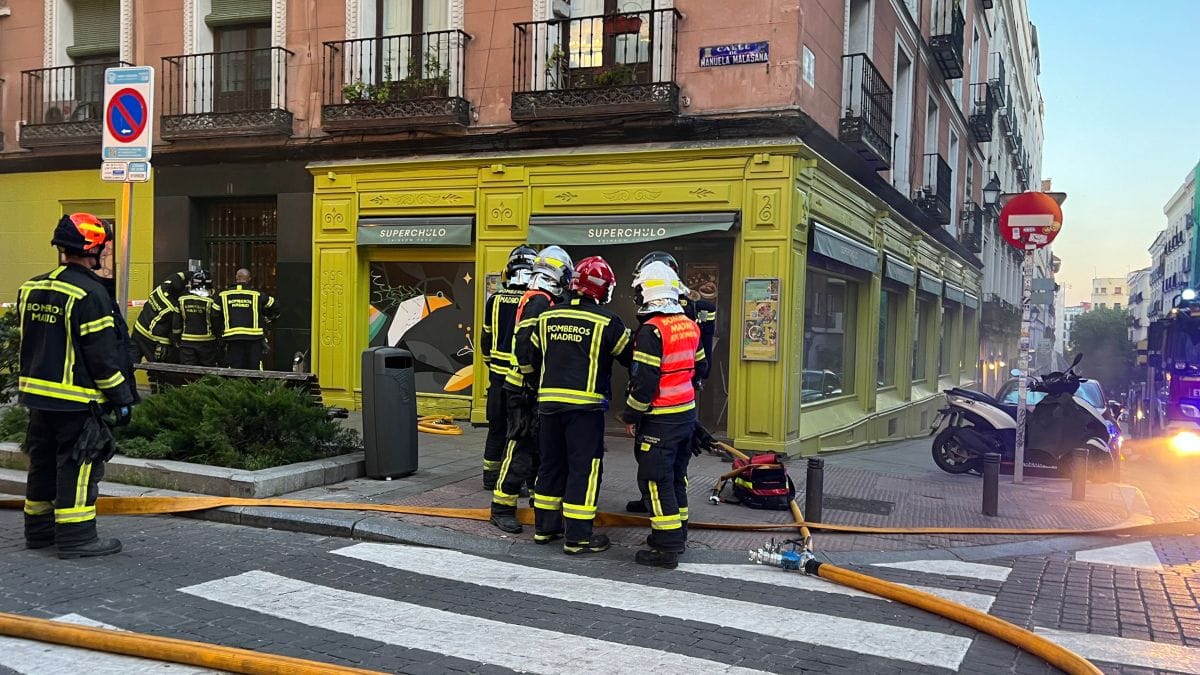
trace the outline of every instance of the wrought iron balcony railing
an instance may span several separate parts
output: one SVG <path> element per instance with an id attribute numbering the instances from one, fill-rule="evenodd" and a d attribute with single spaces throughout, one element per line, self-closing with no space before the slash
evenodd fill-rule
<path id="1" fill-rule="evenodd" d="M 988 74 L 989 95 L 991 95 L 993 108 L 999 109 L 1005 106 L 1005 93 L 1007 86 L 1007 78 L 1003 56 L 1001 52 L 994 52 L 989 55 Z"/>
<path id="2" fill-rule="evenodd" d="M 934 0 L 933 20 L 929 42 L 935 60 L 945 79 L 957 79 L 963 76 L 965 18 L 962 11 L 960 0 Z"/>
<path id="3" fill-rule="evenodd" d="M 1000 112 L 1000 122 L 1006 134 L 1010 136 L 1014 134 L 1019 133 L 1015 105 L 1015 100 L 1011 91 L 1011 87 L 1005 86 L 1004 104 Z"/>
<path id="4" fill-rule="evenodd" d="M 979 205 L 973 202 L 965 202 L 960 213 L 960 221 L 958 231 L 958 240 L 966 247 L 974 253 L 979 254 L 982 250 L 982 237 L 984 218 L 984 212 Z"/>
<path id="5" fill-rule="evenodd" d="M 876 170 L 885 170 L 890 167 L 891 153 L 890 135 L 892 120 L 892 90 L 865 53 L 843 55 L 843 112 L 839 127 L 839 138 Z"/>
<path id="6" fill-rule="evenodd" d="M 325 42 L 322 126 L 326 131 L 385 131 L 436 125 L 470 125 L 470 105 L 464 96 L 465 78 L 465 46 L 470 37 L 460 29 L 434 32 Z"/>
<path id="7" fill-rule="evenodd" d="M 202 138 L 230 135 L 291 135 L 293 131 L 293 115 L 287 108 L 287 60 L 293 53 L 280 47 L 163 57 L 163 107 L 161 119 L 161 134 L 164 139 Z"/>
<path id="8" fill-rule="evenodd" d="M 952 172 L 951 168 L 938 153 L 924 154 L 923 176 L 922 187 L 918 190 L 914 202 L 939 224 L 946 225 L 951 222 L 952 212 L 951 204 Z"/>
<path id="9" fill-rule="evenodd" d="M 626 114 L 678 114 L 680 90 L 675 80 L 677 56 L 677 30 L 681 15 L 673 8 L 515 24 L 514 79 L 511 115 L 514 121 L 599 117 Z"/>
<path id="10" fill-rule="evenodd" d="M 972 107 L 969 122 L 974 139 L 978 142 L 988 142 L 992 140 L 995 110 L 990 92 L 990 85 L 986 83 L 976 83 L 971 85 L 972 99 Z"/>
<path id="11" fill-rule="evenodd" d="M 104 94 L 104 76 L 106 68 L 132 65 L 114 60 L 114 62 L 65 66 L 22 71 L 20 146 L 28 148 L 85 143 L 99 143 L 101 136 Z"/>

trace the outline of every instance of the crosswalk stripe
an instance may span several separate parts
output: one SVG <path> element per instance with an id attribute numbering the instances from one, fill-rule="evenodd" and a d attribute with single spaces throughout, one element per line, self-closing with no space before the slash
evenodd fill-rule
<path id="1" fill-rule="evenodd" d="M 1148 541 L 1141 541 L 1128 544 L 1081 551 L 1076 552 L 1075 559 L 1081 562 L 1138 568 L 1161 572 L 1165 570 L 1152 543 Z"/>
<path id="2" fill-rule="evenodd" d="M 718 625 L 773 637 L 886 658 L 957 670 L 972 642 L 969 638 L 779 607 L 652 586 L 543 569 L 474 556 L 455 551 L 386 544 L 363 543 L 332 551 L 336 554 L 433 577 L 572 602 Z"/>
<path id="3" fill-rule="evenodd" d="M 525 671 L 552 674 L 640 672 L 660 674 L 723 673 L 746 675 L 763 672 L 660 650 L 623 644 L 449 612 L 395 600 L 322 586 L 261 571 L 253 571 L 179 589 L 193 596 L 322 629 L 377 641 Z"/>
<path id="4" fill-rule="evenodd" d="M 968 562 L 956 560 L 916 560 L 912 561 L 885 563 L 876 563 L 872 566 L 902 569 L 911 571 L 952 576 L 983 579 L 1002 582 L 1007 580 L 1011 572 L 1010 568 L 1000 566 Z"/>
<path id="5" fill-rule="evenodd" d="M 0 665 L 26 675 L 58 675 L 85 671 L 90 675 L 199 675 L 217 672 L 183 665 L 162 662 L 23 639 L 0 637 Z M 116 627 L 75 614 L 69 614 L 53 619 L 64 623 L 112 629 Z"/>
<path id="6" fill-rule="evenodd" d="M 802 590 L 878 600 L 883 598 L 820 578 L 797 572 L 785 573 L 778 569 L 754 565 L 739 565 L 680 563 L 677 569 L 683 572 L 727 579 L 734 581 L 746 581 L 786 587 Z M 971 592 L 914 585 L 902 584 L 909 587 L 986 612 L 990 610 L 995 598 L 990 595 Z"/>
<path id="7" fill-rule="evenodd" d="M 1166 671 L 1200 674 L 1200 648 L 1141 640 L 1044 628 L 1035 628 L 1035 632 L 1066 648 L 1076 652 L 1087 659 Z"/>

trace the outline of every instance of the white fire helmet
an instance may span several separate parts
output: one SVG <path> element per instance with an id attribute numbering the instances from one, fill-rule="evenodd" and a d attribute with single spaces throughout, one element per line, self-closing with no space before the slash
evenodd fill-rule
<path id="1" fill-rule="evenodd" d="M 529 284 L 529 288 L 545 291 L 556 296 L 561 296 L 569 284 L 573 272 L 574 264 L 568 253 L 560 247 L 551 245 L 543 249 L 534 260 L 532 267 L 533 276 Z"/>
<path id="2" fill-rule="evenodd" d="M 660 313 L 665 314 L 679 314 L 684 312 L 678 298 L 686 291 L 676 272 L 668 265 L 658 260 L 644 266 L 635 277 L 632 285 L 635 293 L 635 301 L 639 307 L 638 314 Z"/>

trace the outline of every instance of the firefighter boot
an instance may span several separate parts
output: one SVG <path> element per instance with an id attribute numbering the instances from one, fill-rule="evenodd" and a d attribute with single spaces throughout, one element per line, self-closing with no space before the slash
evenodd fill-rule
<path id="1" fill-rule="evenodd" d="M 678 553 L 652 549 L 653 550 L 639 551 L 635 553 L 635 563 L 642 565 L 667 569 L 675 569 L 678 564 Z"/>
<path id="2" fill-rule="evenodd" d="M 573 542 L 565 542 L 563 548 L 565 553 L 569 555 L 574 555 L 590 553 L 598 553 L 607 550 L 610 546 L 610 541 L 608 536 L 603 534 L 593 534 L 587 541 Z"/>
<path id="3" fill-rule="evenodd" d="M 490 523 L 499 529 L 507 533 L 516 534 L 523 532 L 523 527 L 517 520 L 514 513 L 498 513 L 493 511 L 490 519 Z"/>
<path id="4" fill-rule="evenodd" d="M 59 559 L 71 559 L 104 556 L 119 553 L 122 549 L 122 544 L 118 539 L 111 538 L 107 539 L 96 539 L 87 543 L 59 547 L 58 554 Z"/>

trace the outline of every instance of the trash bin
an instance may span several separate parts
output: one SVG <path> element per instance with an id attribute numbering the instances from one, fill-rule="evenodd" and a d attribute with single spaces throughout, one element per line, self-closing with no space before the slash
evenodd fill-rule
<path id="1" fill-rule="evenodd" d="M 417 470 L 418 448 L 417 413 L 413 356 L 409 351 L 388 347 L 373 347 L 362 353 L 362 417 L 366 475 L 371 478 L 386 479 L 412 474 Z"/>

